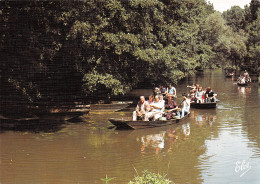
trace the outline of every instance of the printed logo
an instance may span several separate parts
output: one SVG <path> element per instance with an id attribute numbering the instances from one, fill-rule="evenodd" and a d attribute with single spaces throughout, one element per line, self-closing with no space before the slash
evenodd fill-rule
<path id="1" fill-rule="evenodd" d="M 245 174 L 251 169 L 251 165 L 250 165 L 249 161 L 244 160 L 240 161 L 240 160 L 236 162 L 235 171 L 235 172 L 240 174 L 240 178 L 241 177 Z"/>

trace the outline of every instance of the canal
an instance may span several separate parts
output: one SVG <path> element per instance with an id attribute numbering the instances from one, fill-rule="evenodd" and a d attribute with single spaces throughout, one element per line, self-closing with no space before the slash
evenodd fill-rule
<path id="1" fill-rule="evenodd" d="M 255 184 L 260 183 L 260 90 L 258 83 L 253 83 L 246 87 L 238 87 L 234 79 L 225 77 L 224 73 L 220 70 L 209 70 L 186 79 L 176 87 L 179 103 L 181 93 L 189 91 L 186 86 L 196 82 L 204 88 L 209 86 L 217 93 L 219 101 L 216 109 L 203 110 L 191 109 L 191 115 L 187 121 L 170 126 L 132 131 L 125 131 L 115 130 L 107 120 L 110 118 L 131 116 L 132 111 L 114 112 L 114 109 L 95 110 L 84 116 L 80 122 L 74 122 L 51 125 L 43 127 L 39 126 L 32 129 L 1 131 L 0 136 L 0 184 L 52 184 L 56 183 L 69 184 L 84 184 L 105 183 L 100 179 L 105 177 L 114 178 L 110 183 L 122 184 L 127 183 L 137 175 L 141 175 L 143 170 L 147 170 L 157 173 L 166 174 L 166 177 L 178 184 L 189 183 L 246 183 Z M 144 89 L 135 90 L 132 94 L 137 96 L 142 95 L 148 96 L 152 90 Z"/>

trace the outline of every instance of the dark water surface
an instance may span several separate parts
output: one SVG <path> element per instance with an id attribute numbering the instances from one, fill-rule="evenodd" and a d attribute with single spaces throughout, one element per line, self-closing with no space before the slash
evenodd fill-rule
<path id="1" fill-rule="evenodd" d="M 107 118 L 122 116 L 131 116 L 131 112 L 114 112 L 114 110 L 94 111 L 83 117 L 83 121 L 79 123 L 67 123 L 51 131 L 40 131 L 36 133 L 32 131 L 3 131 L 0 135 L 1 147 L 0 170 L 0 184 L 55 184 L 59 183 L 66 184 L 104 183 L 100 178 L 115 177 L 110 183 L 122 184 L 127 183 L 135 177 L 133 176 L 139 174 L 146 169 L 153 172 L 167 175 L 166 177 L 177 183 L 254 183 L 260 183 L 260 89 L 258 83 L 254 83 L 246 87 L 238 87 L 232 79 L 225 78 L 223 73 L 219 70 L 205 72 L 188 79 L 176 87 L 179 102 L 180 93 L 187 92 L 186 86 L 195 82 L 200 84 L 204 87 L 211 86 L 216 92 L 220 101 L 216 109 L 206 110 L 191 109 L 191 115 L 187 121 L 180 124 L 164 127 L 130 131 L 121 131 L 107 128 L 110 124 Z M 135 90 L 132 94 L 143 94 L 148 96 L 152 90 Z"/>

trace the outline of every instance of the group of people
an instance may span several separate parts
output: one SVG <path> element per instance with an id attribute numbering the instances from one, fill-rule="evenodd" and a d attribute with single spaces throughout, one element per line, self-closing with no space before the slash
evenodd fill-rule
<path id="1" fill-rule="evenodd" d="M 211 89 L 211 87 L 207 87 L 204 89 L 198 84 L 194 84 L 191 86 L 186 86 L 190 88 L 190 93 L 191 101 L 197 103 L 205 103 L 216 102 L 216 97 L 217 95 L 214 90 Z"/>
<path id="2" fill-rule="evenodd" d="M 238 83 L 243 84 L 250 82 L 251 82 L 251 79 L 248 72 L 246 71 L 248 70 L 245 70 L 243 75 L 240 75 L 237 80 Z"/>
<path id="3" fill-rule="evenodd" d="M 190 99 L 188 99 L 186 94 L 184 92 L 182 95 L 182 101 L 178 108 L 177 104 L 174 99 L 177 98 L 176 89 L 170 84 L 168 88 L 166 89 L 162 86 L 159 88 L 155 88 L 154 90 L 154 94 L 151 94 L 148 101 L 146 101 L 144 96 L 140 96 L 140 100 L 137 105 L 135 110 L 133 113 L 133 121 L 140 120 L 140 119 L 145 121 L 154 120 L 154 121 L 159 119 L 163 117 L 166 119 L 171 119 L 175 117 L 176 116 L 180 118 L 184 117 L 186 115 L 185 114 L 189 113 L 190 105 Z"/>
<path id="4" fill-rule="evenodd" d="M 162 95 L 164 98 L 170 96 L 175 97 L 173 98 L 177 98 L 177 94 L 176 89 L 172 84 L 168 84 L 170 85 L 166 88 L 162 85 L 159 87 L 155 87 L 153 90 L 153 94 L 154 96 L 158 95 Z"/>

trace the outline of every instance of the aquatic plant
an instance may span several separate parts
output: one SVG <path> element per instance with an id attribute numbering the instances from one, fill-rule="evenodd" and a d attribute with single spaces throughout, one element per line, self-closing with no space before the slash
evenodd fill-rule
<path id="1" fill-rule="evenodd" d="M 103 181 L 107 184 L 112 180 L 116 178 L 114 177 L 111 178 L 106 175 L 106 178 L 100 178 L 102 179 L 99 179 Z"/>
<path id="2" fill-rule="evenodd" d="M 162 176 L 162 175 L 150 172 L 151 171 L 144 170 L 142 175 L 140 176 L 135 176 L 134 180 L 129 182 L 129 184 L 142 184 L 146 183 L 153 184 L 167 184 L 174 183 L 168 179 L 164 178 L 167 176 L 165 175 Z"/>

